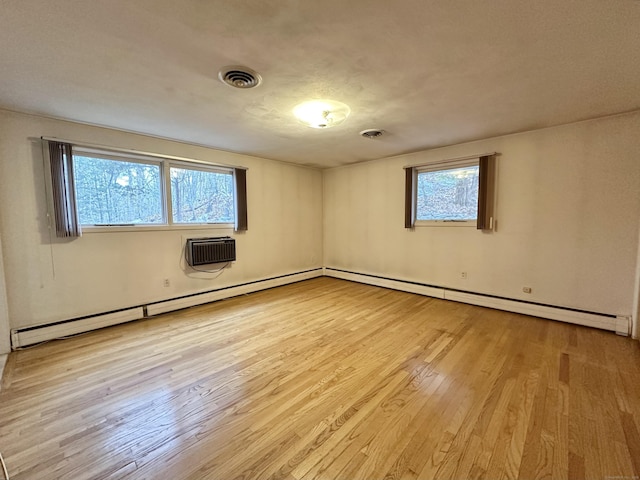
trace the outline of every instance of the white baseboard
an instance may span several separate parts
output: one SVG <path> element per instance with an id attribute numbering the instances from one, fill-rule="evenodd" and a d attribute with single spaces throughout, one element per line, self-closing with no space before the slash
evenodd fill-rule
<path id="1" fill-rule="evenodd" d="M 300 273 L 258 281 L 247 284 L 204 293 L 182 298 L 155 303 L 147 306 L 147 314 L 150 316 L 219 300 L 284 285 L 322 276 L 322 268 Z"/>
<path id="2" fill-rule="evenodd" d="M 0 391 L 2 388 L 2 380 L 4 368 L 6 364 L 6 362 L 8 358 L 8 354 L 0 354 Z"/>
<path id="3" fill-rule="evenodd" d="M 566 308 L 534 304 L 526 302 L 457 291 L 439 287 L 426 286 L 404 281 L 377 277 L 370 275 L 331 269 L 324 267 L 324 275 L 392 289 L 485 307 L 570 323 L 612 331 L 625 336 L 630 334 L 630 317 L 624 316 L 606 315 L 577 311 Z"/>
<path id="4" fill-rule="evenodd" d="M 403 281 L 383 278 L 362 274 L 324 268 L 324 275 L 336 278 L 348 280 L 407 292 L 444 299 L 445 297 L 445 289 L 415 284 Z"/>
<path id="5" fill-rule="evenodd" d="M 577 311 L 560 307 L 541 305 L 519 301 L 453 290 L 353 272 L 348 272 L 324 267 L 308 271 L 253 282 L 245 284 L 146 305 L 146 314 L 143 306 L 136 307 L 120 311 L 52 324 L 11 330 L 12 350 L 45 341 L 68 336 L 176 310 L 284 285 L 322 276 L 326 276 L 428 296 L 560 321 L 612 331 L 625 336 L 630 334 L 631 316 L 617 316 Z"/>
<path id="6" fill-rule="evenodd" d="M 142 307 L 138 307 L 129 309 L 85 318 L 52 325 L 46 325 L 12 330 L 11 336 L 12 350 L 45 341 L 77 334 L 142 318 L 144 317 L 144 312 Z"/>
<path id="7" fill-rule="evenodd" d="M 629 327 L 628 322 L 624 317 L 617 317 L 577 311 L 551 306 L 533 304 L 525 302 L 485 296 L 455 291 L 445 291 L 445 299 L 470 304 L 538 317 L 607 330 L 615 332 L 621 335 L 627 336 Z"/>
<path id="8" fill-rule="evenodd" d="M 51 325 L 44 325 L 11 330 L 11 344 L 13 350 L 45 341 L 73 335 L 142 318 L 149 316 L 215 301 L 261 290 L 322 276 L 323 270 L 319 268 L 313 270 L 267 279 L 196 295 L 146 305 L 146 316 L 144 306 L 135 307 L 121 311 L 97 315 L 76 320 L 71 320 Z"/>

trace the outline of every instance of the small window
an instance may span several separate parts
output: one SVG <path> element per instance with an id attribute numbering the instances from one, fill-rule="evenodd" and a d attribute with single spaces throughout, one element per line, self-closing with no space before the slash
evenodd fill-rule
<path id="1" fill-rule="evenodd" d="M 234 223 L 234 184 L 232 171 L 220 171 L 181 166 L 170 166 L 172 218 L 173 223 Z"/>
<path id="2" fill-rule="evenodd" d="M 475 223 L 478 211 L 479 173 L 478 160 L 464 164 L 432 166 L 417 169 L 416 210 L 416 220 L 430 222 L 448 222 Z"/>
<path id="3" fill-rule="evenodd" d="M 404 205 L 404 228 L 413 229 L 416 225 L 442 225 L 465 226 L 475 225 L 476 229 L 484 231 L 493 231 L 495 223 L 494 219 L 495 175 L 496 167 L 495 156 L 499 154 L 495 152 L 474 157 L 468 157 L 443 161 L 435 163 L 404 167 L 405 178 Z"/>
<path id="4" fill-rule="evenodd" d="M 126 160 L 118 160 L 78 154 L 73 156 L 73 168 L 79 225 L 91 226 L 108 225 L 156 225 L 165 223 L 165 211 L 163 205 L 161 166 L 159 162 L 146 163 Z"/>

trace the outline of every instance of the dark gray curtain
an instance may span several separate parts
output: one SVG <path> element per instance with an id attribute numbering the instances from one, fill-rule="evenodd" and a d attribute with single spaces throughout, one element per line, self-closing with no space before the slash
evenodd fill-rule
<path id="1" fill-rule="evenodd" d="M 236 196 L 235 215 L 235 231 L 244 231 L 248 230 L 247 198 L 246 175 L 246 170 L 237 168 L 234 170 L 235 192 Z"/>
<path id="2" fill-rule="evenodd" d="M 405 227 L 410 229 L 414 227 L 415 221 L 414 206 L 415 172 L 415 168 L 411 167 L 406 167 L 405 170 Z"/>
<path id="3" fill-rule="evenodd" d="M 484 156 L 479 158 L 479 180 L 478 203 L 477 226 L 477 230 L 489 230 L 493 229 L 493 209 L 495 166 L 495 156 Z"/>
<path id="4" fill-rule="evenodd" d="M 72 144 L 50 141 L 48 141 L 49 150 L 52 186 L 53 204 L 55 216 L 56 235 L 59 237 L 81 237 L 81 229 L 78 223 L 73 174 L 73 163 Z"/>

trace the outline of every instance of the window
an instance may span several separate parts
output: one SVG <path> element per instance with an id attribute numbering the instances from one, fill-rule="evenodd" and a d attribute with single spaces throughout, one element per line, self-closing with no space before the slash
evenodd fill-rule
<path id="1" fill-rule="evenodd" d="M 246 170 L 242 168 L 229 168 L 176 157 L 169 159 L 151 154 L 140 155 L 119 150 L 104 150 L 100 147 L 79 146 L 47 139 L 48 144 L 52 191 L 52 202 L 56 223 L 56 235 L 60 237 L 81 237 L 81 226 L 89 227 L 137 226 L 144 227 L 181 225 L 234 224 L 236 231 L 247 230 Z"/>
<path id="2" fill-rule="evenodd" d="M 80 225 L 156 225 L 165 223 L 161 178 L 161 166 L 159 162 L 147 163 L 101 158 L 76 153 L 73 157 L 73 168 L 78 218 Z"/>
<path id="3" fill-rule="evenodd" d="M 416 220 L 421 221 L 475 222 L 477 217 L 478 203 L 479 169 L 478 162 L 474 161 L 468 165 L 451 167 L 447 166 L 436 168 L 417 169 Z"/>
<path id="4" fill-rule="evenodd" d="M 163 225 L 170 224 L 214 224 L 234 222 L 234 193 L 233 170 L 166 160 L 144 159 L 89 152 L 84 153 L 82 149 L 74 149 L 73 169 L 79 225 L 86 226 Z M 162 174 L 168 170 L 169 187 L 165 189 L 163 185 L 166 180 Z M 168 194 L 169 201 L 165 201 L 165 190 Z"/>
<path id="5" fill-rule="evenodd" d="M 234 219 L 234 184 L 231 172 L 216 171 L 190 167 L 178 167 L 170 166 L 172 217 L 173 223 L 232 223 Z"/>
<path id="6" fill-rule="evenodd" d="M 412 229 L 416 224 L 429 225 L 437 224 L 444 225 L 475 225 L 478 230 L 493 230 L 493 209 L 495 166 L 495 153 L 474 157 L 469 157 L 416 166 L 405 167 L 405 228 Z"/>

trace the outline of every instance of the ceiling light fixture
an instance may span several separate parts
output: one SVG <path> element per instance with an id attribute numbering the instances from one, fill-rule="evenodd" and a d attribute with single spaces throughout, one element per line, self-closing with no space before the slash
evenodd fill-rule
<path id="1" fill-rule="evenodd" d="M 320 129 L 333 127 L 339 125 L 344 122 L 350 113 L 350 109 L 346 104 L 331 100 L 316 100 L 304 102 L 298 105 L 294 108 L 293 112 L 300 122 L 310 127 Z"/>

